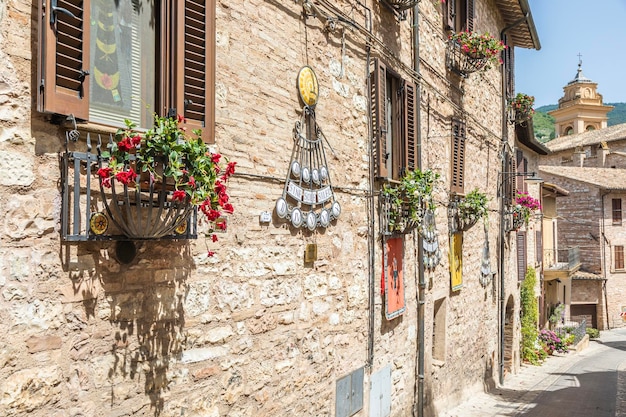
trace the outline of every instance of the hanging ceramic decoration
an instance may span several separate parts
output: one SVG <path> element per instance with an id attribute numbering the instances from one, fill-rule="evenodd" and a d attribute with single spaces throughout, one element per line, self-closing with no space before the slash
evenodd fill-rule
<path id="1" fill-rule="evenodd" d="M 485 237 L 485 243 L 483 248 L 481 264 L 481 272 L 479 280 L 481 285 L 485 288 L 489 283 L 492 276 L 490 261 L 489 239 L 488 228 L 486 221 L 484 225 Z"/>
<path id="2" fill-rule="evenodd" d="M 425 212 L 423 222 L 419 230 L 423 240 L 423 257 L 424 269 L 428 271 L 434 270 L 441 260 L 441 251 L 439 246 L 438 237 L 439 234 L 435 222 L 435 215 L 433 210 L 427 209 Z"/>
<path id="3" fill-rule="evenodd" d="M 294 130 L 294 143 L 284 188 L 282 195 L 276 202 L 275 209 L 278 217 L 287 221 L 295 228 L 305 227 L 312 232 L 318 227 L 326 228 L 332 221 L 338 218 L 341 212 L 341 206 L 335 199 L 331 184 L 327 160 L 323 144 L 324 136 L 319 126 L 316 122 L 314 109 L 318 99 L 319 87 L 316 76 L 311 67 L 305 66 L 299 72 L 297 82 L 300 97 L 304 105 L 301 119 L 296 122 Z"/>

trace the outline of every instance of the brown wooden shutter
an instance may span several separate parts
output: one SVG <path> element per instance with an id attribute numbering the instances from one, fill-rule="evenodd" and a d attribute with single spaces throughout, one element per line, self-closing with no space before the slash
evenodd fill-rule
<path id="1" fill-rule="evenodd" d="M 174 103 L 177 113 L 185 117 L 188 130 L 195 129 L 202 129 L 202 137 L 205 142 L 214 143 L 215 139 L 215 0 L 185 0 L 178 3 L 177 37 L 175 41 L 177 62 L 174 94 Z"/>
<path id="2" fill-rule="evenodd" d="M 417 115 L 417 111 L 419 104 L 417 101 L 417 93 L 415 84 L 407 81 L 405 84 L 404 106 L 404 135 L 405 161 L 404 165 L 406 169 L 414 171 L 419 167 L 418 154 L 418 131 L 419 127 Z"/>
<path id="3" fill-rule="evenodd" d="M 470 32 L 474 30 L 474 0 L 466 0 L 466 19 L 465 26 L 466 30 Z"/>
<path id="4" fill-rule="evenodd" d="M 446 29 L 452 31 L 456 31 L 455 23 L 456 9 L 456 1 L 464 1 L 462 0 L 448 0 L 443 4 L 444 12 L 444 20 L 446 27 Z"/>
<path id="5" fill-rule="evenodd" d="M 618 225 L 622 224 L 622 202 L 621 198 L 617 198 L 619 199 L 612 199 L 612 223 Z"/>
<path id="6" fill-rule="evenodd" d="M 376 58 L 372 89 L 372 121 L 374 141 L 373 152 L 374 150 L 374 159 L 376 166 L 376 175 L 379 177 L 388 177 L 387 160 L 388 156 L 387 151 L 387 134 L 386 95 L 386 74 L 387 70 L 385 64 Z"/>
<path id="7" fill-rule="evenodd" d="M 524 172 L 524 161 L 523 152 L 520 150 L 516 150 L 516 174 Z M 522 192 L 524 191 L 524 183 L 522 175 L 515 175 L 515 179 L 516 187 L 517 191 Z"/>
<path id="8" fill-rule="evenodd" d="M 525 277 L 527 266 L 526 236 L 526 232 L 518 232 L 516 237 L 517 245 L 517 258 L 518 276 L 518 280 L 522 281 Z"/>
<path id="9" fill-rule="evenodd" d="M 39 34 L 40 46 L 38 64 L 38 111 L 66 115 L 72 114 L 78 119 L 88 120 L 89 112 L 89 86 L 90 76 L 82 71 L 89 71 L 89 40 L 90 0 L 57 0 L 57 7 L 69 11 L 74 17 L 58 11 L 53 13 L 50 6 L 51 0 L 42 0 L 39 14 Z"/>
<path id="10" fill-rule="evenodd" d="M 452 119 L 452 133 L 451 156 L 451 186 L 450 190 L 452 193 L 463 194 L 464 192 L 464 164 L 465 142 L 465 125 L 461 120 Z"/>
<path id="11" fill-rule="evenodd" d="M 508 48 L 504 50 L 505 62 L 506 76 L 507 96 L 512 98 L 515 94 L 515 87 L 514 64 L 514 48 L 509 46 Z"/>
<path id="12" fill-rule="evenodd" d="M 537 230 L 535 235 L 536 243 L 536 257 L 538 262 L 542 263 L 543 261 L 543 247 L 542 230 Z"/>
<path id="13" fill-rule="evenodd" d="M 615 246 L 614 252 L 615 256 L 614 269 L 624 269 L 624 246 Z"/>

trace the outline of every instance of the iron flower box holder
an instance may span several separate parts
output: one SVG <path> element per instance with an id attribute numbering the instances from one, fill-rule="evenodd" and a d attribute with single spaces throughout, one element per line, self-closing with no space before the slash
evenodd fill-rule
<path id="1" fill-rule="evenodd" d="M 535 112 L 533 108 L 535 98 L 526 94 L 522 93 L 517 93 L 517 95 L 509 101 L 509 110 L 512 114 L 511 117 L 513 122 L 517 124 L 521 124 L 531 119 Z"/>
<path id="2" fill-rule="evenodd" d="M 448 214 L 450 233 L 456 233 L 466 231 L 476 224 L 480 219 L 487 215 L 487 199 L 486 194 L 479 192 L 478 189 L 475 189 L 464 197 L 457 195 L 453 195 L 449 203 Z"/>
<path id="3" fill-rule="evenodd" d="M 507 46 L 497 39 L 493 37 L 488 33 L 480 34 L 475 32 L 463 31 L 449 36 L 447 52 L 448 67 L 463 76 L 479 71 L 490 69 L 493 66 L 501 63 L 500 54 Z"/>
<path id="4" fill-rule="evenodd" d="M 528 225 L 531 215 L 536 211 L 541 209 L 541 205 L 539 201 L 531 196 L 527 193 L 518 191 L 516 196 L 515 205 L 512 207 L 510 212 L 511 216 L 511 224 L 508 231 L 518 231 L 523 227 Z"/>
<path id="5" fill-rule="evenodd" d="M 156 239 L 172 233 L 187 219 L 193 207 L 197 206 L 209 221 L 215 221 L 222 215 L 221 210 L 231 214 L 233 210 L 226 189 L 226 182 L 234 172 L 235 163 L 227 163 L 225 167 L 220 167 L 221 155 L 211 152 L 201 138 L 199 131 L 194 131 L 195 137 L 189 137 L 182 125 L 183 117 L 160 117 L 155 115 L 155 126 L 142 135 L 131 121 L 125 120 L 126 128 L 118 131 L 114 140 L 108 145 L 109 151 L 100 153 L 98 174 L 102 194 L 109 188 L 111 201 L 104 199 L 106 210 L 112 221 L 130 238 L 143 239 Z"/>
<path id="6" fill-rule="evenodd" d="M 381 192 L 381 201 L 382 225 L 383 233 L 387 235 L 409 233 L 422 225 L 426 212 L 435 210 L 432 195 L 432 191 L 440 175 L 430 170 L 407 171 L 398 184 L 385 184 Z"/>

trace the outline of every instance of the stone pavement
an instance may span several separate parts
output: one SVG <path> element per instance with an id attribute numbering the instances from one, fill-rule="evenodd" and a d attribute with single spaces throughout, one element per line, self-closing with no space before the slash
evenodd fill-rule
<path id="1" fill-rule="evenodd" d="M 543 391 L 555 382 L 561 374 L 565 372 L 579 360 L 584 357 L 604 347 L 601 343 L 591 341 L 584 349 L 579 344 L 579 351 L 573 350 L 563 354 L 556 353 L 546 359 L 541 366 L 523 365 L 518 373 L 514 375 L 507 375 L 503 385 L 496 387 L 488 393 L 478 393 L 456 407 L 443 413 L 439 413 L 439 417 L 495 417 L 523 415 L 524 409 Z M 617 417 L 623 415 L 616 412 Z"/>

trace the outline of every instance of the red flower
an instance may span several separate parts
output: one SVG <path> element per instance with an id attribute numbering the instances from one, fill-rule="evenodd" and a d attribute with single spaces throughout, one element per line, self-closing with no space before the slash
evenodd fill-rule
<path id="1" fill-rule="evenodd" d="M 136 147 L 136 146 L 140 145 L 141 141 L 141 136 L 139 135 L 135 135 L 130 138 L 130 140 L 131 144 Z"/>
<path id="2" fill-rule="evenodd" d="M 213 234 L 212 236 L 212 240 L 213 242 L 217 242 L 218 240 L 218 238 L 216 234 Z"/>
<path id="3" fill-rule="evenodd" d="M 221 158 L 221 154 L 215 153 L 216 154 L 212 154 L 211 158 L 213 163 L 218 164 Z"/>
<path id="4" fill-rule="evenodd" d="M 209 250 L 207 253 L 208 258 L 209 257 L 213 257 L 215 254 L 215 252 Z"/>
<path id="5" fill-rule="evenodd" d="M 136 176 L 136 174 L 132 168 L 131 167 L 130 171 L 124 171 L 118 172 L 115 176 L 116 179 L 122 183 L 122 184 L 127 185 L 131 183 L 135 180 Z"/>
<path id="6" fill-rule="evenodd" d="M 133 147 L 133 146 L 129 138 L 127 137 L 117 143 L 119 151 L 129 152 L 127 151 L 130 151 Z"/>
<path id="7" fill-rule="evenodd" d="M 177 117 L 177 122 L 179 123 L 183 122 L 181 123 L 186 123 L 186 117 L 185 119 L 182 115 L 178 114 Z"/>
<path id="8" fill-rule="evenodd" d="M 225 212 L 227 212 L 231 214 L 234 212 L 234 208 L 231 203 L 227 203 L 222 206 Z"/>
<path id="9" fill-rule="evenodd" d="M 175 201 L 184 201 L 186 198 L 186 192 L 182 190 L 175 190 L 173 193 L 172 200 Z"/>
<path id="10" fill-rule="evenodd" d="M 103 178 L 101 181 L 102 185 L 106 188 L 111 188 L 111 179 L 109 178 Z"/>
<path id="11" fill-rule="evenodd" d="M 108 167 L 104 167 L 106 168 L 100 168 L 97 173 L 98 175 L 101 179 L 106 179 L 110 177 L 112 172 L 112 168 Z"/>
<path id="12" fill-rule="evenodd" d="M 224 221 L 216 223 L 216 227 L 220 229 L 221 230 L 226 230 L 227 226 L 226 222 L 222 222 Z"/>
<path id="13" fill-rule="evenodd" d="M 189 185 L 193 188 L 196 188 L 196 182 L 194 177 L 190 175 L 188 185 Z"/>

